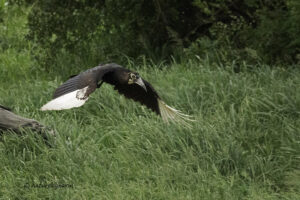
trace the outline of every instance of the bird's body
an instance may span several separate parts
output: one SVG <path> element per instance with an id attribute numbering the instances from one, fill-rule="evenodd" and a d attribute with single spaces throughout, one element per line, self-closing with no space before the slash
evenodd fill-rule
<path id="1" fill-rule="evenodd" d="M 53 100 L 44 105 L 40 110 L 60 110 L 73 108 L 82 106 L 88 99 L 89 95 L 102 85 L 102 83 L 107 83 L 113 85 L 115 90 L 122 94 L 127 98 L 137 101 L 146 106 L 159 115 L 161 115 L 164 121 L 169 121 L 186 122 L 182 120 L 190 120 L 188 116 L 175 109 L 170 107 L 164 103 L 150 83 L 140 77 L 138 73 L 129 70 L 115 63 L 111 63 L 109 64 L 101 65 L 87 70 L 77 75 L 73 76 L 55 90 L 53 97 Z"/>

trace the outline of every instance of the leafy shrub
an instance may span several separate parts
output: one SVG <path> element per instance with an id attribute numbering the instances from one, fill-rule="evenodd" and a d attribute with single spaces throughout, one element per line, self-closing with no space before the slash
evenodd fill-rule
<path id="1" fill-rule="evenodd" d="M 287 62 L 294 62 L 299 50 L 298 45 L 299 43 L 297 25 L 299 21 L 299 3 L 295 0 L 286 1 L 282 0 L 274 2 L 267 0 L 253 0 L 249 1 L 227 0 L 223 1 L 217 0 L 210 1 L 204 0 L 173 1 L 169 0 L 165 1 L 160 0 L 146 1 L 131 0 L 116 1 L 108 0 L 104 1 L 86 0 L 67 1 L 53 0 L 49 1 L 36 1 L 29 17 L 30 39 L 34 40 L 47 52 L 38 58 L 49 66 L 49 62 L 63 51 L 82 57 L 90 56 L 91 52 L 101 60 L 120 60 L 124 55 L 134 58 L 145 56 L 155 60 L 168 59 L 175 54 L 181 55 L 184 50 L 188 54 L 207 52 L 202 44 L 203 40 L 210 40 L 217 50 L 223 50 L 217 52 L 220 62 L 230 62 L 234 60 L 247 61 L 251 63 L 260 62 L 267 62 L 271 63 L 280 60 Z"/>
<path id="2" fill-rule="evenodd" d="M 5 12 L 6 2 L 5 0 L 0 0 L 0 23 L 3 22 L 3 16 Z"/>
<path id="3" fill-rule="evenodd" d="M 285 62 L 290 62 L 297 61 L 297 56 L 300 52 L 300 41 L 299 37 L 300 33 L 299 25 L 300 21 L 300 2 L 297 0 L 288 0 L 286 5 L 281 5 L 277 6 L 272 10 L 264 8 L 260 10 L 257 14 L 259 16 L 260 22 L 256 28 L 257 29 L 252 30 L 250 36 L 252 35 L 249 46 L 251 46 L 259 51 L 259 54 L 263 55 L 266 62 L 273 63 L 274 61 Z"/>

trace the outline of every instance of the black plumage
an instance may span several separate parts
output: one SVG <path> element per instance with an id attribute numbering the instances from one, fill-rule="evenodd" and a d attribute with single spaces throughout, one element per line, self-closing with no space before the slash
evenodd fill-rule
<path id="1" fill-rule="evenodd" d="M 145 84 L 147 91 L 146 91 L 138 85 L 135 84 L 126 86 L 119 84 L 121 85 L 117 85 L 113 88 L 116 90 L 121 94 L 122 94 L 127 98 L 132 99 L 135 101 L 139 102 L 144 105 L 151 109 L 152 111 L 158 113 L 156 114 L 160 115 L 160 112 L 158 104 L 158 99 L 160 99 L 159 95 L 157 93 L 153 87 L 152 88 L 151 84 L 144 80 L 143 81 Z"/>
<path id="2" fill-rule="evenodd" d="M 88 99 L 89 95 L 102 85 L 102 83 L 107 83 L 113 85 L 115 90 L 126 97 L 135 101 L 139 102 L 147 107 L 157 114 L 162 116 L 165 121 L 171 120 L 176 121 L 180 119 L 188 119 L 188 116 L 183 114 L 179 111 L 168 106 L 163 102 L 156 91 L 150 83 L 140 77 L 138 73 L 129 70 L 115 63 L 111 63 L 98 66 L 87 70 L 77 75 L 72 76 L 64 83 L 56 89 L 53 96 L 53 100 L 49 102 L 40 109 L 43 110 L 57 110 L 68 109 L 74 107 L 78 107 L 84 104 L 87 99 Z"/>

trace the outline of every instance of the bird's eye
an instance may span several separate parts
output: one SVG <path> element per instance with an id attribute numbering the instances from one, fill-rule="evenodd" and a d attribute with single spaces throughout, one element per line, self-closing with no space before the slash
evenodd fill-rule
<path id="1" fill-rule="evenodd" d="M 136 79 L 136 75 L 132 73 L 130 76 L 131 76 L 131 79 Z"/>

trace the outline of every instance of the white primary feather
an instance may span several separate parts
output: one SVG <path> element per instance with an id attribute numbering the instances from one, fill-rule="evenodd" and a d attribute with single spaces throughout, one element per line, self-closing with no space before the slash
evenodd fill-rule
<path id="1" fill-rule="evenodd" d="M 85 93 L 88 87 L 85 87 L 85 88 L 68 93 L 62 96 L 56 98 L 52 100 L 43 106 L 41 108 L 42 111 L 51 110 L 61 110 L 73 108 L 82 106 L 88 99 L 89 98 L 82 99 L 77 98 L 79 97 L 81 98 L 82 94 Z"/>
<path id="2" fill-rule="evenodd" d="M 180 111 L 173 108 L 169 106 L 164 102 L 162 100 L 158 99 L 159 107 L 162 118 L 166 123 L 170 123 L 168 122 L 171 121 L 184 125 L 188 127 L 192 127 L 191 126 L 187 121 L 196 121 L 192 119 L 191 120 L 191 116 L 184 114 Z"/>

